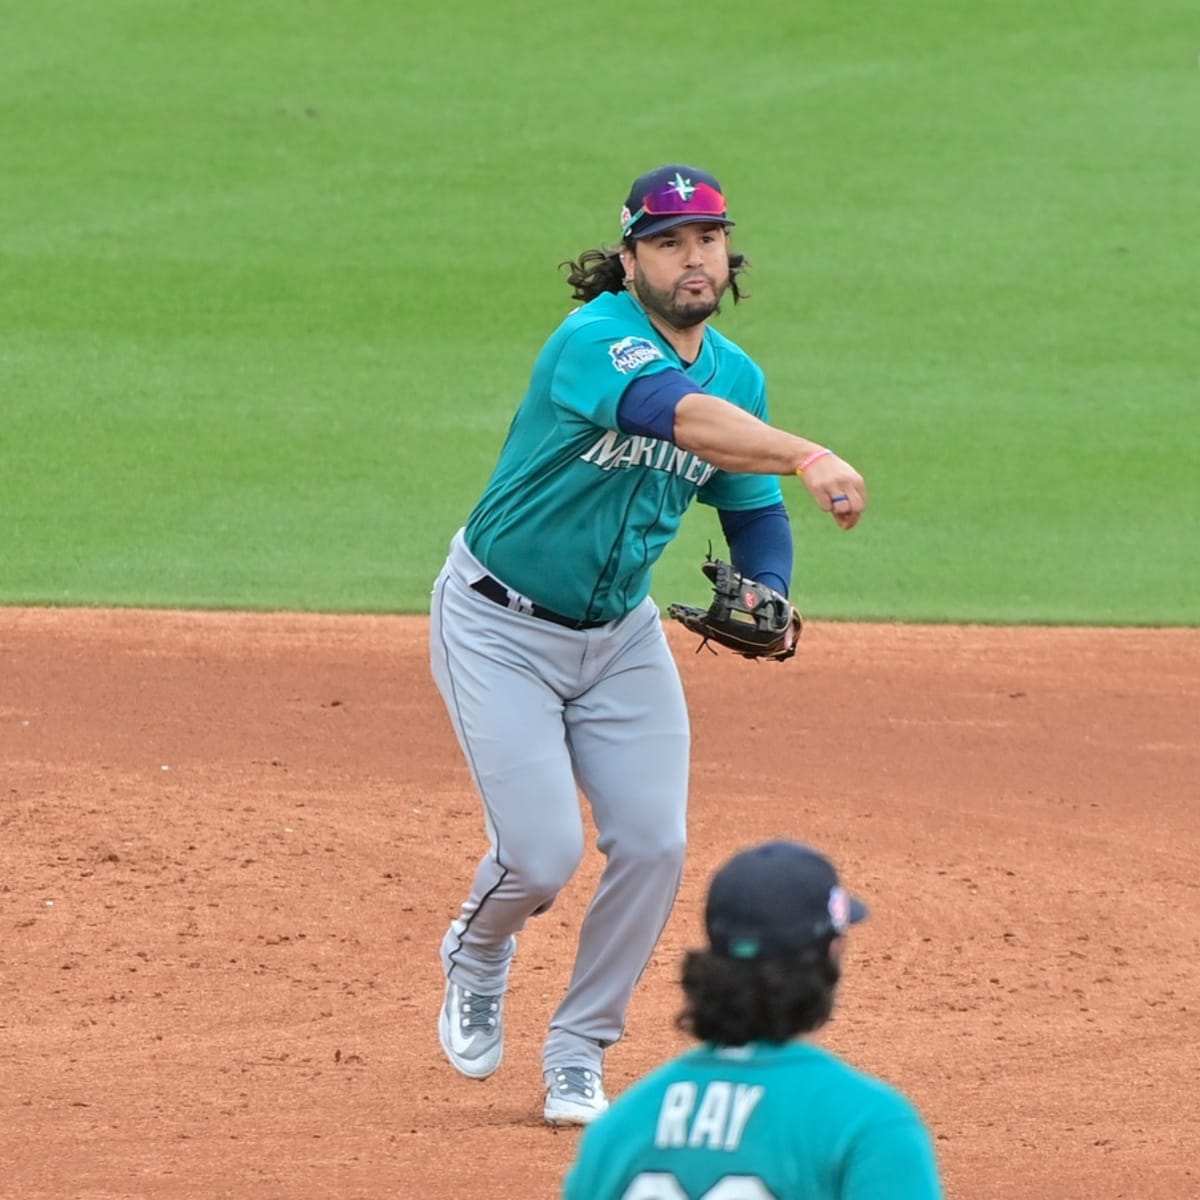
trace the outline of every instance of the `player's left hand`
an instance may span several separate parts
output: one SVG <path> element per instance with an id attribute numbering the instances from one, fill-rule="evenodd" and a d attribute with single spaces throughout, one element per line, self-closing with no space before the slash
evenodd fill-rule
<path id="1" fill-rule="evenodd" d="M 708 608 L 677 604 L 668 605 L 668 614 L 702 638 L 700 649 L 712 641 L 748 658 L 785 662 L 795 654 L 803 623 L 801 613 L 785 596 L 766 585 L 744 576 L 727 563 L 709 558 L 701 567 L 713 586 L 713 596 Z"/>

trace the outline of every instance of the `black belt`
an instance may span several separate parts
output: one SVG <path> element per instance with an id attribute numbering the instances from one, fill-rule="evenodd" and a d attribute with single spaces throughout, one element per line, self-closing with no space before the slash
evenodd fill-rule
<path id="1" fill-rule="evenodd" d="M 598 628 L 610 622 L 604 621 L 587 621 L 574 619 L 532 602 L 529 608 L 524 607 L 516 608 L 511 604 L 509 591 L 502 583 L 490 576 L 485 576 L 471 585 L 472 588 L 497 604 L 576 631 Z"/>

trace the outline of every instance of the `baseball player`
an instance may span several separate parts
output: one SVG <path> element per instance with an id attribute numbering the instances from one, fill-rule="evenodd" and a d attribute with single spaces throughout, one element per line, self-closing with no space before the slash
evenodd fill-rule
<path id="1" fill-rule="evenodd" d="M 564 1185 L 563 1200 L 883 1200 L 936 1200 L 942 1195 L 931 1140 L 914 1106 L 890 1085 L 857 1071 L 805 1038 L 826 1023 L 833 1010 L 847 928 L 866 914 L 865 906 L 845 893 L 832 864 L 817 851 L 793 842 L 775 841 L 746 850 L 730 859 L 711 881 L 705 912 L 708 948 L 687 954 L 682 977 L 685 1006 L 678 1023 L 704 1043 L 645 1077 L 616 1100 L 609 1112 L 586 1131 Z"/>
<path id="2" fill-rule="evenodd" d="M 650 571 L 694 498 L 717 508 L 735 568 L 787 595 L 794 549 L 778 476 L 799 476 L 816 503 L 849 530 L 867 504 L 863 478 L 828 448 L 768 424 L 763 372 L 740 348 L 708 325 L 728 290 L 737 302 L 744 258 L 730 250 L 727 202 L 715 177 L 691 166 L 671 164 L 637 178 L 621 213 L 619 245 L 583 252 L 567 277 L 580 302 L 545 342 L 484 494 L 452 541 L 431 601 L 431 668 L 483 804 L 488 843 L 466 899 L 440 945 L 446 985 L 438 1036 L 451 1065 L 469 1078 L 484 1079 L 501 1066 L 505 993 L 517 935 L 531 916 L 545 912 L 576 870 L 585 851 L 577 788 L 589 802 L 606 866 L 582 924 L 570 986 L 552 1017 L 542 1055 L 547 1122 L 585 1125 L 607 1107 L 602 1079 L 605 1050 L 621 1036 L 631 995 L 673 906 L 684 859 L 690 728 L 682 688 L 649 587 Z"/>

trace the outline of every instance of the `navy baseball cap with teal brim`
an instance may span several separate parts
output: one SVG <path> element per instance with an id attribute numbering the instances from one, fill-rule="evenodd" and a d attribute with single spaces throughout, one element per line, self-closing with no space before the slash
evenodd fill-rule
<path id="1" fill-rule="evenodd" d="M 728 217 L 725 198 L 717 179 L 708 172 L 682 164 L 669 164 L 644 174 L 634 181 L 621 214 L 621 237 L 643 238 L 683 224 L 709 223 L 731 226 L 735 223 Z"/>
<path id="2" fill-rule="evenodd" d="M 867 907 L 845 891 L 831 862 L 816 850 L 795 842 L 781 840 L 764 843 L 737 854 L 721 867 L 711 882 L 706 903 L 705 921 L 710 947 L 718 956 L 747 960 L 763 960 L 793 954 L 827 942 L 867 916 Z"/>

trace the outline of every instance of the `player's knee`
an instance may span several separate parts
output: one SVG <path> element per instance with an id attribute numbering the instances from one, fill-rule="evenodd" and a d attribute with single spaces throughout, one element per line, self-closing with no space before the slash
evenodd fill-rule
<path id="1" fill-rule="evenodd" d="M 519 877 L 521 888 L 530 899 L 537 902 L 539 912 L 545 910 L 572 878 L 579 866 L 583 856 L 583 845 L 581 840 L 578 845 L 562 846 L 532 854 L 519 864 L 514 864 L 514 871 Z"/>
<path id="2" fill-rule="evenodd" d="M 610 853 L 626 862 L 646 862 L 664 866 L 682 866 L 686 850 L 686 829 L 667 826 L 651 829 L 639 829 L 615 840 Z"/>
<path id="3" fill-rule="evenodd" d="M 670 862 L 673 866 L 682 867 L 686 852 L 686 834 L 680 830 L 679 834 L 664 836 L 661 840 L 655 857 L 658 862 Z"/>

